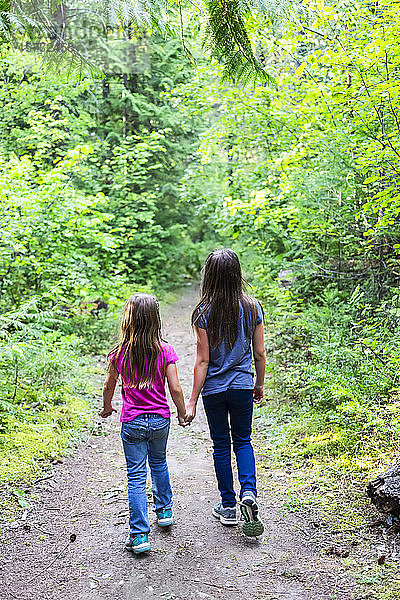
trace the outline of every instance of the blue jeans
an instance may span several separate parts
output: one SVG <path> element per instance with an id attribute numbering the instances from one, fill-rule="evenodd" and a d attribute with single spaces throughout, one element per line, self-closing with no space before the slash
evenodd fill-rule
<path id="1" fill-rule="evenodd" d="M 172 493 L 166 457 L 166 450 L 170 424 L 170 420 L 155 414 L 143 414 L 131 421 L 122 423 L 121 434 L 127 467 L 130 535 L 134 535 L 150 532 L 148 513 L 146 489 L 147 469 L 147 458 L 150 466 L 152 483 L 153 503 L 153 510 L 168 509 L 172 507 Z"/>
<path id="2" fill-rule="evenodd" d="M 250 491 L 257 496 L 254 452 L 251 443 L 253 404 L 253 390 L 229 389 L 220 393 L 203 396 L 203 401 L 213 443 L 213 454 L 215 470 L 222 501 L 223 507 L 234 507 L 236 503 L 236 497 L 233 486 L 233 477 L 231 461 L 231 444 L 236 456 L 240 486 L 240 499 L 245 491 Z"/>

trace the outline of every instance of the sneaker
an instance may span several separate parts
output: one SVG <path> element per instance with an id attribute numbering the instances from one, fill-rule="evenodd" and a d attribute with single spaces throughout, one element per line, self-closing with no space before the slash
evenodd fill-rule
<path id="1" fill-rule="evenodd" d="M 214 507 L 212 512 L 213 516 L 219 519 L 222 524 L 230 526 L 237 525 L 238 521 L 237 515 L 235 507 L 223 507 L 222 502 L 218 502 Z"/>
<path id="2" fill-rule="evenodd" d="M 139 554 L 145 552 L 151 551 L 151 545 L 148 539 L 148 534 L 139 534 L 135 536 L 130 535 L 127 539 L 125 543 L 125 548 L 130 551 L 131 551 L 135 554 Z"/>
<path id="3" fill-rule="evenodd" d="M 244 521 L 242 528 L 244 534 L 249 537 L 256 537 L 262 535 L 265 527 L 259 517 L 259 509 L 255 495 L 251 492 L 244 492 L 243 496 L 240 503 L 240 509 L 242 517 Z"/>
<path id="4" fill-rule="evenodd" d="M 164 510 L 160 510 L 156 511 L 157 519 L 157 524 L 161 527 L 168 527 L 174 524 L 174 518 L 172 509 L 162 509 Z"/>

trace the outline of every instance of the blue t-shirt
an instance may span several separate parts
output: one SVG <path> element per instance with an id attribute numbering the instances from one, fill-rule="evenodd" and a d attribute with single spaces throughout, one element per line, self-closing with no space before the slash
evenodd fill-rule
<path id="1" fill-rule="evenodd" d="M 245 324 L 243 307 L 240 304 L 239 311 L 239 322 L 238 337 L 232 349 L 225 340 L 216 348 L 210 348 L 209 363 L 207 374 L 202 390 L 202 396 L 223 392 L 229 389 L 253 389 L 252 350 L 252 339 L 254 330 L 257 325 L 263 322 L 263 312 L 260 303 L 256 300 L 256 317 L 253 330 L 250 337 L 246 337 L 245 332 Z M 203 315 L 196 324 L 200 328 L 207 330 L 206 315 Z"/>

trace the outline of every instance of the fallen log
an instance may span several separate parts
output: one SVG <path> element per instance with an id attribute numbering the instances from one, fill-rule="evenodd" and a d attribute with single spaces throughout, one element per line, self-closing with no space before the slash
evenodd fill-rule
<path id="1" fill-rule="evenodd" d="M 379 511 L 387 515 L 391 515 L 394 517 L 400 517 L 400 462 L 392 466 L 368 483 L 367 490 L 367 494 L 373 503 Z"/>

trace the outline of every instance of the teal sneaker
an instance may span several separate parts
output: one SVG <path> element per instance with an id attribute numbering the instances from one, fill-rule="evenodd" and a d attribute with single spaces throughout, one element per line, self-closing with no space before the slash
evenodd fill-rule
<path id="1" fill-rule="evenodd" d="M 242 517 L 244 521 L 242 528 L 244 534 L 249 537 L 259 537 L 264 531 L 264 526 L 259 517 L 259 510 L 255 495 L 251 492 L 244 492 L 243 496 L 240 503 L 240 509 Z"/>
<path id="2" fill-rule="evenodd" d="M 213 516 L 219 519 L 222 524 L 228 526 L 232 526 L 237 525 L 238 521 L 236 509 L 235 507 L 223 507 L 222 502 L 218 502 L 214 507 L 212 512 Z"/>
<path id="3" fill-rule="evenodd" d="M 172 509 L 162 509 L 164 510 L 160 510 L 156 511 L 157 519 L 157 524 L 161 527 L 168 527 L 174 524 L 174 518 Z"/>
<path id="4" fill-rule="evenodd" d="M 151 551 L 151 545 L 148 539 L 148 534 L 139 534 L 135 536 L 130 535 L 127 539 L 125 543 L 125 547 L 128 551 L 132 551 L 135 554 L 139 554 L 145 552 Z"/>

